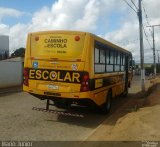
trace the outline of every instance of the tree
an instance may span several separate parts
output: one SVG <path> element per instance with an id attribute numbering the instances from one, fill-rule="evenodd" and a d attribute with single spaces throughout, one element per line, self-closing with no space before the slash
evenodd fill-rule
<path id="1" fill-rule="evenodd" d="M 11 54 L 11 57 L 24 57 L 25 53 L 25 48 L 18 48 L 20 49 L 16 49 L 14 52 L 14 53 Z"/>
<path id="2" fill-rule="evenodd" d="M 152 63 L 151 67 L 147 67 L 146 66 L 145 71 L 147 74 L 154 73 L 154 65 Z M 159 73 L 160 73 L 160 63 L 157 63 L 156 66 L 156 72 Z"/>
<path id="3" fill-rule="evenodd" d="M 160 73 L 160 63 L 157 63 L 156 66 L 157 69 L 157 73 Z"/>

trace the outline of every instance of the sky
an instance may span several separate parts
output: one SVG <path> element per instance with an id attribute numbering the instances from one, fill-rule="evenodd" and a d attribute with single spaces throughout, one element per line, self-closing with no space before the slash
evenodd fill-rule
<path id="1" fill-rule="evenodd" d="M 137 15 L 138 7 L 138 0 L 0 0 L 0 35 L 9 35 L 10 41 L 10 53 L 17 49 L 21 47 L 25 47 L 26 43 L 27 33 L 32 32 L 50 30 L 72 30 L 85 31 L 93 33 L 132 52 L 134 60 L 138 63 L 140 62 L 139 32 L 139 24 Z M 149 25 L 160 25 L 160 14 L 159 10 L 160 6 L 160 0 L 142 0 L 143 25 L 144 31 L 143 37 L 144 43 L 144 57 L 145 63 L 153 63 L 153 39 L 152 35 L 153 33 L 151 28 L 147 27 Z M 156 50 L 160 50 L 160 27 L 155 27 L 155 46 Z M 156 60 L 158 61 L 158 51 L 156 51 Z M 129 7 L 125 1 L 129 3 L 131 7 Z"/>

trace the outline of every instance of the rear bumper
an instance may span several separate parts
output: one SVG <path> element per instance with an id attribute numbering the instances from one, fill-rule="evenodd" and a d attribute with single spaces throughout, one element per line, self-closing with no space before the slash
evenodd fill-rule
<path id="1" fill-rule="evenodd" d="M 30 93 L 31 95 L 35 96 L 35 97 L 40 99 L 41 100 L 52 100 L 52 101 L 61 103 L 76 104 L 86 106 L 93 106 L 94 107 L 98 105 L 94 102 L 94 101 L 89 98 L 72 98 L 58 97 L 48 96 L 44 95 L 46 96 L 42 95 L 44 96 L 41 95 Z"/>
<path id="2" fill-rule="evenodd" d="M 81 104 L 91 105 L 95 105 L 99 106 L 105 103 L 105 99 L 103 95 L 101 94 L 105 94 L 105 92 L 95 93 L 94 91 L 82 92 L 63 92 L 59 93 L 52 91 L 45 91 L 34 89 L 30 89 L 29 87 L 25 86 L 23 86 L 23 90 L 26 92 L 27 92 L 36 97 L 42 100 L 48 99 L 54 101 L 60 101 L 64 102 L 63 101 L 67 102 L 68 101 L 70 103 L 75 102 Z"/>
<path id="3" fill-rule="evenodd" d="M 51 97 L 58 97 L 58 98 L 62 97 L 67 99 L 70 98 L 76 98 L 74 99 L 81 98 L 89 98 L 93 97 L 92 93 L 90 92 L 59 92 L 52 90 L 54 91 L 44 91 L 37 89 L 32 89 L 26 86 L 23 86 L 23 90 L 26 92 L 42 96 L 43 97 L 47 97 L 45 96 L 53 98 Z"/>

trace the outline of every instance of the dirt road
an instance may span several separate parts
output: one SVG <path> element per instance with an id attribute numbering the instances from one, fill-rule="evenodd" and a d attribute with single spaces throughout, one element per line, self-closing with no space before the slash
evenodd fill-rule
<path id="1" fill-rule="evenodd" d="M 90 141 L 92 140 L 97 141 L 160 141 L 160 124 L 159 126 L 160 119 L 159 114 L 160 116 L 160 84 L 156 86 L 155 85 L 152 89 L 152 93 L 144 99 L 140 97 L 142 96 L 137 94 L 137 97 L 131 98 L 133 96 L 129 95 L 131 96 L 129 101 L 128 102 L 123 104 L 117 111 L 103 122 L 96 130 L 87 140 Z"/>
<path id="2" fill-rule="evenodd" d="M 63 141 L 68 140 L 66 141 L 72 140 L 70 141 L 84 140 L 93 133 L 94 129 L 96 129 L 104 120 L 107 116 L 100 115 L 85 108 L 82 108 L 78 111 L 77 108 L 73 108 L 72 113 L 77 113 L 84 114 L 84 118 L 72 117 L 56 115 L 50 113 L 35 111 L 32 110 L 32 107 L 38 107 L 42 108 L 45 107 L 45 102 L 41 101 L 38 99 L 24 92 L 19 93 L 15 93 L 2 96 L 1 94 L 0 99 L 0 140 L 20 140 L 26 141 L 30 140 L 35 141 L 59 141 L 59 140 Z"/>

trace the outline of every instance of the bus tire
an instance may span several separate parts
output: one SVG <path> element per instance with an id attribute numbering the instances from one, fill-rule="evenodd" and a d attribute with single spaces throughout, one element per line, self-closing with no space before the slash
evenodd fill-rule
<path id="1" fill-rule="evenodd" d="M 106 102 L 101 106 L 100 110 L 102 114 L 108 114 L 110 111 L 111 107 L 112 93 L 110 89 L 106 97 Z"/>

